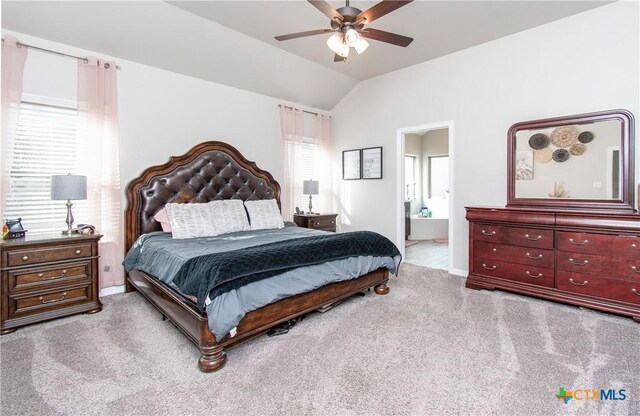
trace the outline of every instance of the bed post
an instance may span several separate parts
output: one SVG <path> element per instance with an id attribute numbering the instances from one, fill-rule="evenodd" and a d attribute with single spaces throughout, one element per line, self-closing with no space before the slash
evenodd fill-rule
<path id="1" fill-rule="evenodd" d="M 374 290 L 376 294 L 380 295 L 384 295 L 388 294 L 390 289 L 389 288 L 386 284 L 387 283 L 384 283 L 374 286 Z"/>
<path id="2" fill-rule="evenodd" d="M 198 362 L 199 369 L 203 372 L 214 372 L 220 369 L 225 365 L 227 358 L 226 353 L 222 347 L 218 345 L 211 346 L 199 347 L 202 354 Z"/>

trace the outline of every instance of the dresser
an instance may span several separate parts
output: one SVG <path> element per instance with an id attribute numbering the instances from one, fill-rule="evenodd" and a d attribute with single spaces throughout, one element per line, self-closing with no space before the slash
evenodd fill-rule
<path id="1" fill-rule="evenodd" d="M 515 208 L 468 207 L 466 217 L 469 222 L 469 272 L 465 287 L 473 289 L 499 289 L 628 316 L 640 323 L 640 214 L 610 214 L 591 212 L 546 210 Z"/>
<path id="2" fill-rule="evenodd" d="M 46 235 L 31 235 L 24 238 L 11 240 L 0 240 L 0 270 L 1 274 L 0 313 L 0 334 L 7 334 L 22 326 L 78 313 L 98 313 L 102 307 L 98 295 L 98 242 L 102 235 L 84 235 L 76 234 L 68 236 L 57 233 Z"/>
<path id="3" fill-rule="evenodd" d="M 336 222 L 337 214 L 320 214 L 316 215 L 312 214 L 294 214 L 294 221 L 298 226 L 302 227 L 334 232 L 336 231 Z"/>

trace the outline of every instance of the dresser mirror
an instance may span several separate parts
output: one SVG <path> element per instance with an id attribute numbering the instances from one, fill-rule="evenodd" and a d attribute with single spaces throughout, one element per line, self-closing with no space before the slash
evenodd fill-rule
<path id="1" fill-rule="evenodd" d="M 516 123 L 508 131 L 508 206 L 559 209 L 583 209 L 634 212 L 634 152 L 633 115 L 625 110 L 608 111 Z"/>

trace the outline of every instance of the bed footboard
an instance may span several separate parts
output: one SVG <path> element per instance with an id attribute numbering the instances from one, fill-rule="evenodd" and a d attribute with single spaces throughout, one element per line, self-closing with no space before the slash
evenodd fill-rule
<path id="1" fill-rule="evenodd" d="M 249 313 L 239 322 L 236 335 L 232 338 L 228 336 L 218 341 L 208 327 L 207 316 L 199 312 L 194 303 L 152 277 L 143 272 L 136 270 L 129 273 L 128 282 L 135 288 L 194 343 L 198 346 L 202 354 L 198 362 L 199 369 L 204 372 L 214 372 L 223 367 L 227 359 L 225 350 L 264 333 L 274 326 L 312 311 L 322 306 L 336 302 L 372 287 L 377 294 L 386 294 L 390 291 L 387 285 L 389 272 L 385 269 L 380 269 L 351 280 L 329 284 L 309 292 L 286 298 Z"/>

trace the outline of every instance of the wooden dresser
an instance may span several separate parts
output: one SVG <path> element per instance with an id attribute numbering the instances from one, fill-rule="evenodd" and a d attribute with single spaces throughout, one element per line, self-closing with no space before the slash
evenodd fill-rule
<path id="1" fill-rule="evenodd" d="M 67 236 L 57 233 L 52 235 L 36 235 L 14 240 L 0 240 L 1 289 L 0 298 L 1 335 L 13 332 L 19 327 L 30 324 L 78 313 L 98 313 L 102 307 L 98 295 L 98 241 L 102 235 L 77 235 Z"/>
<path id="2" fill-rule="evenodd" d="M 536 209 L 467 207 L 467 217 L 469 224 L 469 273 L 466 283 L 466 288 L 479 289 L 500 289 L 628 316 L 640 323 L 640 214 L 607 214 L 594 212 L 541 210 Z"/>
<path id="3" fill-rule="evenodd" d="M 321 214 L 315 215 L 311 214 L 294 214 L 294 221 L 298 226 L 302 227 L 334 232 L 336 231 L 336 222 L 337 214 Z"/>

